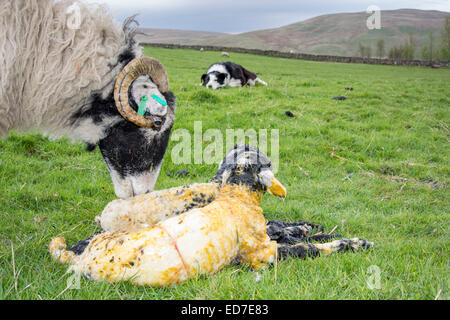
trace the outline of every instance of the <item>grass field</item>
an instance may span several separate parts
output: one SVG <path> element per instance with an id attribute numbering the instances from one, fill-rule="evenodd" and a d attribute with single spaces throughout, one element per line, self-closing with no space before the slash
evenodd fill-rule
<path id="1" fill-rule="evenodd" d="M 285 202 L 267 195 L 261 203 L 268 219 L 313 221 L 346 237 L 359 237 L 375 242 L 374 248 L 365 252 L 337 254 L 304 260 L 288 259 L 256 273 L 244 266 L 230 266 L 212 276 L 200 277 L 170 288 L 139 287 L 128 284 L 94 283 L 82 278 L 80 290 L 66 290 L 66 267 L 52 262 L 46 247 L 53 236 L 63 235 L 70 244 L 99 230 L 92 219 L 115 197 L 109 175 L 99 151 L 87 153 L 82 144 L 72 144 L 67 140 L 52 141 L 39 135 L 13 133 L 0 143 L 0 298 L 7 299 L 401 299 L 449 299 L 449 209 L 450 70 L 412 67 L 396 67 L 299 61 L 232 53 L 231 60 L 247 67 L 269 83 L 269 87 L 235 88 L 213 91 L 198 86 L 201 75 L 211 63 L 222 60 L 219 53 L 146 48 L 145 53 L 161 60 L 168 69 L 172 90 L 178 98 L 176 129 L 193 130 L 194 121 L 202 121 L 203 130 L 217 128 L 225 132 L 226 128 L 280 129 L 280 169 L 277 175 L 289 192 Z M 162 189 L 189 183 L 208 181 L 216 171 L 216 165 L 174 165 L 171 160 L 171 150 L 176 143 L 171 141 L 156 188 Z M 366 282 L 371 279 L 371 266 L 379 267 L 380 289 L 370 289 Z M 192 175 L 183 178 L 167 177 L 166 173 L 186 168 Z M 348 95 L 347 101 L 332 101 L 333 96 Z M 284 116 L 288 110 L 295 114 L 295 119 Z"/>

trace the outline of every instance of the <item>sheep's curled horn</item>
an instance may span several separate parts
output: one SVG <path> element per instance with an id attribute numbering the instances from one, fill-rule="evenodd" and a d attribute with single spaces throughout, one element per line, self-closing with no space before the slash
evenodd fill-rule
<path id="1" fill-rule="evenodd" d="M 165 93 L 169 91 L 169 82 L 167 72 L 163 65 L 158 60 L 148 57 L 140 57 L 133 60 L 123 68 L 116 80 L 114 91 L 114 97 L 117 109 L 125 119 L 141 127 L 156 127 L 154 120 L 149 117 L 139 115 L 139 114 L 131 108 L 129 101 L 129 89 L 134 80 L 136 80 L 139 76 L 146 75 L 150 76 L 153 82 L 157 85 L 160 92 Z"/>

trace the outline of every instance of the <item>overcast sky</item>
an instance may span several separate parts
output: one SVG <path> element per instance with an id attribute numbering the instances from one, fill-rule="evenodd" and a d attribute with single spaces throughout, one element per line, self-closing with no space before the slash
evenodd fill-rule
<path id="1" fill-rule="evenodd" d="M 383 10 L 387 10 L 403 8 L 411 8 L 427 10 L 437 10 L 450 12 L 450 0 L 374 0 L 370 1 L 362 0 L 84 0 L 89 2 L 100 3 L 107 3 L 118 20 L 122 21 L 129 16 L 139 12 L 138 20 L 142 27 L 155 28 L 212 31 L 230 33 L 236 33 L 278 27 L 308 19 L 322 14 L 346 12 L 358 12 L 365 11 L 369 5 L 377 5 Z"/>

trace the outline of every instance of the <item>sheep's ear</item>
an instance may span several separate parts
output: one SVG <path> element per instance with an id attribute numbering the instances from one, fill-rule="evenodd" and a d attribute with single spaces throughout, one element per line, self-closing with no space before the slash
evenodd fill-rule
<path id="1" fill-rule="evenodd" d="M 201 78 L 202 83 L 205 84 L 205 79 L 206 81 L 207 74 L 203 74 Z"/>

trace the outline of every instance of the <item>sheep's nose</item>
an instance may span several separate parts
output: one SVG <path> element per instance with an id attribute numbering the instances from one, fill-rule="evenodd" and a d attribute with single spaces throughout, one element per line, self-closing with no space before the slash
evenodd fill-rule
<path id="1" fill-rule="evenodd" d="M 163 106 L 159 105 L 160 106 L 152 106 L 150 110 L 151 114 L 156 116 L 163 117 L 167 114 L 167 106 Z"/>
<path id="2" fill-rule="evenodd" d="M 167 102 L 163 99 L 157 95 L 153 95 L 152 98 L 149 103 L 150 103 L 150 113 L 155 116 L 164 117 L 167 113 Z"/>

